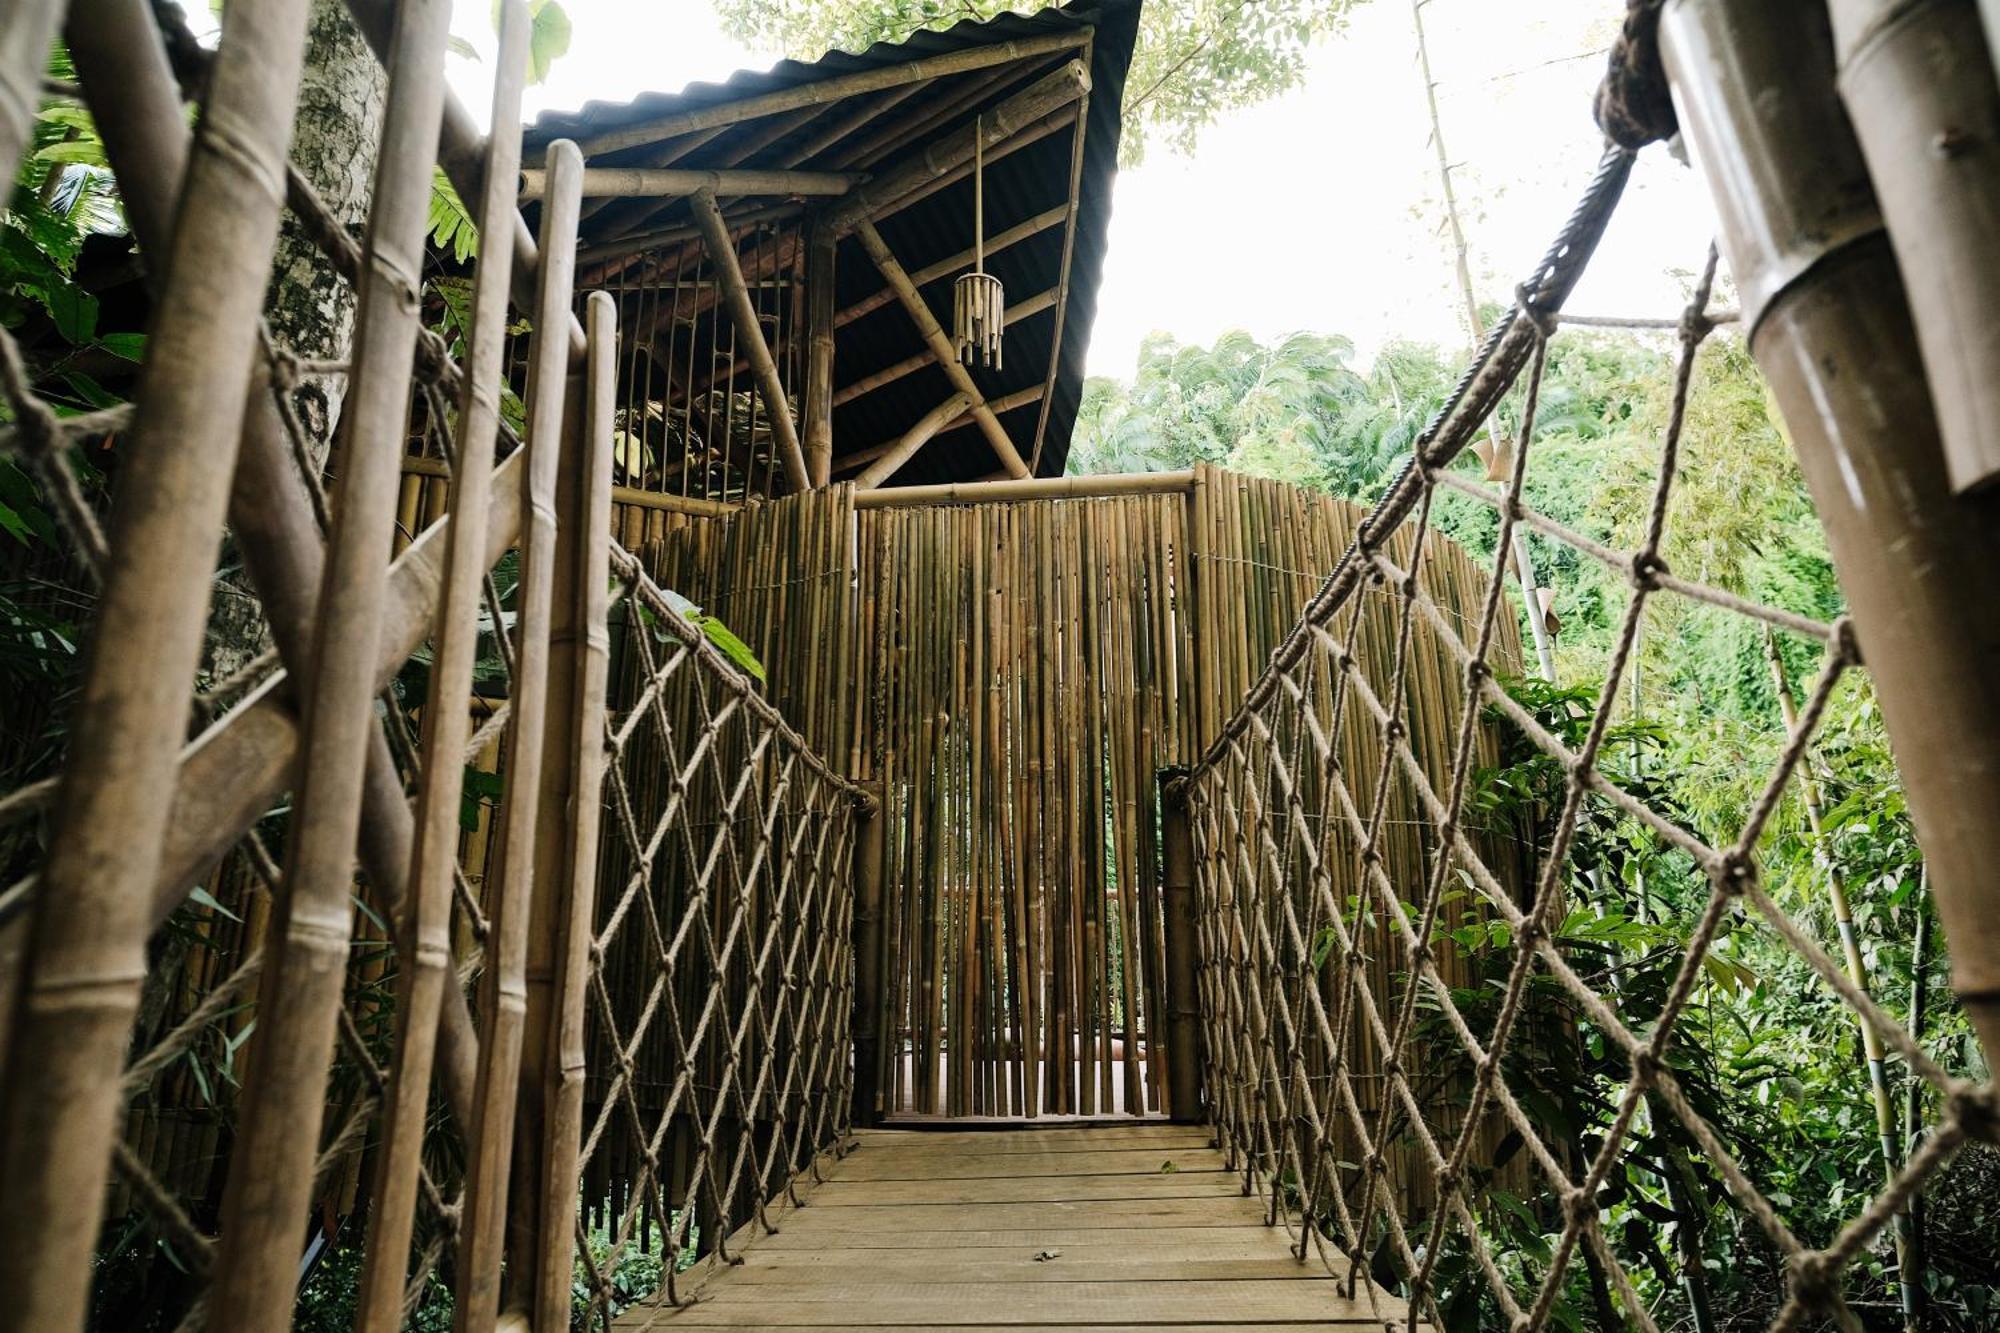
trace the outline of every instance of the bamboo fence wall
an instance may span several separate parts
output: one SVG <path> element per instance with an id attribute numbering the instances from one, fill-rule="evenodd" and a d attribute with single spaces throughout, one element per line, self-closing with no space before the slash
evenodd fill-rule
<path id="1" fill-rule="evenodd" d="M 845 486 L 753 507 L 729 519 L 684 518 L 645 551 L 655 577 L 725 621 L 766 665 L 769 694 L 822 754 L 847 756 L 851 775 L 884 792 L 883 993 L 890 1011 L 877 1074 L 886 1110 L 954 1116 L 1137 1114 L 1162 1110 L 1167 1077 L 1157 775 L 1198 758 L 1351 539 L 1360 510 L 1324 494 L 1202 467 L 1190 493 L 860 510 Z M 1420 630 L 1406 686 L 1420 753 L 1445 763 L 1459 683 L 1441 648 Z M 1433 537 L 1427 588 L 1454 615 L 1476 608 L 1485 577 L 1455 545 Z M 1415 890 L 1428 854 L 1408 791 L 1393 791 L 1385 859 Z M 1371 645 L 1395 633 L 1389 609 L 1362 614 L 1356 634 Z M 1519 664 L 1519 643 L 1508 625 L 1497 660 Z M 1343 743 L 1366 747 L 1359 727 Z"/>

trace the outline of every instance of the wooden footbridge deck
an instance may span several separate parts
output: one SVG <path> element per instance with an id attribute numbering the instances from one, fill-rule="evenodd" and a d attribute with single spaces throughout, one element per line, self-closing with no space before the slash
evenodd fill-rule
<path id="1" fill-rule="evenodd" d="M 1295 1259 L 1283 1229 L 1264 1225 L 1263 1203 L 1246 1195 L 1201 1127 L 1143 1123 L 973 1130 L 860 1130 L 846 1156 L 824 1170 L 824 1182 L 801 1194 L 806 1206 L 772 1217 L 779 1230 L 744 1247 L 742 1264 L 698 1268 L 688 1304 L 630 1309 L 615 1323 L 619 1330 L 727 1327 L 838 1330 L 892 1328 L 1125 1330 L 1378 1329 L 1402 1327 L 1403 1305 L 1379 1292 L 1346 1297 L 1316 1258 Z"/>

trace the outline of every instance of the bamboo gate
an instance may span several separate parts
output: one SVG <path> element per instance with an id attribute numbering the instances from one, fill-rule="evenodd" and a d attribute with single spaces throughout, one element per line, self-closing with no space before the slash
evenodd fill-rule
<path id="1" fill-rule="evenodd" d="M 369 225 L 351 237 L 285 166 L 306 3 L 230 5 L 212 55 L 132 0 L 24 0 L 0 31 L 0 164 L 15 165 L 48 40 L 61 22 L 155 284 L 158 311 L 134 405 L 63 418 L 35 393 L 12 335 L 0 330 L 7 455 L 33 471 L 96 598 L 95 637 L 59 771 L 0 797 L 9 860 L 1 901 L 1 1329 L 83 1327 L 96 1281 L 133 1323 L 278 1328 L 324 1251 L 356 1256 L 356 1325 L 389 1330 L 448 1283 L 459 1328 L 556 1327 L 610 1316 L 637 1254 L 662 1254 L 668 1301 L 684 1255 L 724 1262 L 799 1198 L 854 1121 L 884 1115 L 1200 1115 L 1306 1256 L 1357 1277 L 1383 1268 L 1436 1324 L 1440 1264 L 1461 1259 L 1514 1327 L 1548 1327 L 1575 1256 L 1633 1324 L 1654 1327 L 1601 1227 L 1594 1193 L 1635 1132 L 1676 1125 L 1787 1264 L 1780 1327 L 1817 1313 L 1854 1328 L 1840 1275 L 1968 1137 L 1994 1138 L 1994 1088 L 1951 1077 L 1758 883 L 1755 843 L 1841 681 L 1867 648 L 1893 734 L 1935 742 L 1903 751 L 1973 1022 L 1991 1031 L 1991 960 L 1973 910 L 1984 791 L 1940 804 L 1939 791 L 1983 780 L 1992 623 L 1948 593 L 1989 570 L 1990 510 L 1954 499 L 1906 318 L 1849 321 L 1896 289 L 1855 148 L 1830 191 L 1858 216 L 1813 235 L 1828 261 L 1772 278 L 1747 203 L 1726 219 L 1756 349 L 1796 420 L 1869 425 L 1865 473 L 1826 439 L 1800 439 L 1856 616 L 1824 624 L 1673 575 L 1659 558 L 1715 257 L 1680 322 L 1681 380 L 1642 547 L 1615 552 L 1521 503 L 1545 351 L 1633 160 L 1612 148 L 1583 202 L 1372 512 L 1208 469 L 1088 493 L 1038 480 L 999 493 L 812 491 L 729 512 L 619 497 L 616 302 L 573 290 L 582 157 L 558 142 L 541 165 L 539 235 L 516 213 L 518 139 L 480 136 L 443 90 L 444 0 L 353 4 L 390 84 Z M 1754 910 L 1932 1095 L 1936 1121 L 1838 1235 L 1808 1246 L 1682 1093 L 1666 1055 L 1719 921 Z M 1736 840 L 1714 847 L 1622 787 L 1599 760 L 1608 716 L 1647 598 L 1682 597 L 1819 645 L 1825 667 Z M 1534 529 L 1631 579 L 1622 642 L 1581 748 L 1543 732 L 1499 684 L 1521 659 L 1500 563 L 1484 571 L 1430 527 L 1447 494 Z M 1714 887 L 1672 995 L 1642 1032 L 1550 936 L 1576 811 L 1604 800 L 1689 857 Z M 1594 1148 L 1552 1141 L 1512 1090 L 1533 978 L 1561 987 L 1628 1059 L 1615 1130 Z M 353 353 L 341 364 L 305 366 L 258 321 L 281 210 L 289 210 L 360 303 Z M 1466 812 L 1496 711 L 1568 775 L 1555 844 L 1534 849 Z M 438 164 L 476 208 L 485 247 L 459 352 L 419 323 L 425 210 Z M 1667 64 L 1702 69 L 1720 44 L 1822 121 L 1827 100 L 1780 30 L 1749 44 L 1692 0 L 1668 15 Z M 1492 1253 L 1471 1190 L 1505 1134 L 1560 1230 L 1546 1261 Z M 241 554 L 271 646 L 234 671 L 197 670 L 223 530 Z M 1436 931 L 1472 919 L 1508 927 L 1499 1015 L 1475 1026 Z M 344 375 L 349 400 L 329 498 L 289 405 L 299 374 Z M 1520 380 L 1525 424 L 1502 490 L 1445 469 Z M 1775 130 L 1728 96 L 1692 104 L 1710 161 Z M 517 124 L 528 14 L 506 3 L 492 123 Z M 682 613 L 690 596 L 739 632 L 769 668 L 760 688 Z M 175 1256 L 118 1286 L 123 1221 Z M 1874 559 L 1870 524 L 1899 521 L 1923 560 Z M 73 447 L 117 443 L 109 504 Z M 1854 388 L 1900 366 L 1895 412 Z M 500 419 L 503 388 L 526 402 L 519 429 Z M 1424 1060 L 1417 1015 L 1450 1039 Z"/>

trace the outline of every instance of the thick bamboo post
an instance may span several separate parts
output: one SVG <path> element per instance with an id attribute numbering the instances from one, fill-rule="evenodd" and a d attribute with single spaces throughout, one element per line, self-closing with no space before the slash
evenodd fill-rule
<path id="1" fill-rule="evenodd" d="M 173 213 L 190 139 L 176 86 L 146 0 L 73 0 L 64 33 L 114 171 L 127 217 L 145 252 L 164 256 L 171 248 Z M 281 656 L 292 673 L 302 673 L 308 662 L 325 557 L 315 513 L 271 395 L 268 360 L 260 350 L 252 353 L 251 385 L 242 419 L 240 455 L 230 495 L 229 524 Z M 392 922 L 400 919 L 413 832 L 410 810 L 384 736 L 372 733 L 364 787 L 360 860 L 375 898 Z M 469 1119 L 477 1038 L 462 994 L 454 987 L 446 995 L 438 1070 L 448 1106 L 462 1125 Z M 155 902 L 156 919 L 184 896 L 193 871 L 171 851 L 179 836 L 191 832 L 226 846 L 243 828 L 177 819 L 169 833 L 169 853 L 159 889 L 173 898 Z"/>
<path id="2" fill-rule="evenodd" d="M 0 1177 L 8 1181 L 10 1208 L 0 1224 L 0 1329 L 66 1329 L 82 1326 L 91 1273 L 87 1263 L 101 1219 L 111 1142 L 121 1121 L 120 1074 L 145 968 L 149 889 L 159 866 L 171 809 L 174 768 L 183 737 L 248 379 L 246 372 L 276 235 L 304 23 L 303 0 L 277 1 L 226 15 L 205 115 L 188 165 L 188 201 L 175 234 L 170 271 L 136 394 L 140 414 L 124 442 L 98 619 L 100 634 L 85 670 L 56 808 L 58 825 L 36 903 L 5 1067 L 18 1073 L 0 1089 Z M 7 63 L 15 64 L 14 40 L 35 43 L 33 79 L 38 81 L 56 11 L 38 4 L 8 38 Z"/>
<path id="3" fill-rule="evenodd" d="M 580 183 L 585 198 L 674 198 L 704 191 L 712 195 L 742 196 L 818 197 L 843 195 L 866 177 L 858 173 L 746 169 L 704 170 L 669 168 L 587 168 Z M 548 176 L 542 169 L 521 170 L 519 196 L 523 201 L 545 198 Z"/>
<path id="4" fill-rule="evenodd" d="M 864 218 L 858 223 L 856 232 L 870 258 L 898 298 L 928 346 L 932 356 L 957 391 L 968 396 L 976 420 L 1002 466 L 1014 477 L 1025 478 L 1030 474 L 1019 453 L 965 367 L 959 362 L 949 339 L 874 225 Z"/>
<path id="5" fill-rule="evenodd" d="M 453 502 L 461 519 L 448 529 L 432 671 L 423 717 L 423 770 L 418 794 L 406 909 L 400 924 L 396 1048 L 385 1098 L 358 1305 L 357 1328 L 366 1333 L 394 1333 L 400 1326 L 438 1024 L 447 988 L 456 988 L 451 951 L 452 880 L 457 870 L 464 755 L 470 740 L 472 695 L 486 563 L 484 531 L 477 521 L 490 507 L 512 260 L 511 247 L 493 245 L 480 256 L 473 298 L 468 367 L 459 415 Z M 526 69 L 529 20 L 525 0 L 508 0 L 502 8 L 492 124 L 517 124 Z M 480 235 L 502 235 L 515 206 L 507 188 L 521 151 L 516 135 L 492 135 L 479 217 Z"/>
<path id="6" fill-rule="evenodd" d="M 972 400 L 962 392 L 954 394 L 922 417 L 895 443 L 852 480 L 857 490 L 870 490 L 890 479 L 912 456 L 966 409 Z"/>
<path id="7" fill-rule="evenodd" d="M 806 297 L 807 379 L 802 413 L 805 455 L 810 484 L 818 488 L 830 484 L 833 448 L 832 417 L 836 314 L 836 271 L 838 240 L 821 215 L 814 215 L 807 225 Z"/>
<path id="8" fill-rule="evenodd" d="M 1164 998 L 1167 1025 L 1168 1085 L 1167 1113 L 1176 1122 L 1193 1123 L 1203 1119 L 1198 947 L 1192 826 L 1183 770 L 1169 770 L 1161 773 L 1162 892 L 1166 968 Z"/>
<path id="9" fill-rule="evenodd" d="M 226 1190 L 209 1319 L 220 1328 L 276 1328 L 288 1320 L 297 1279 L 296 1231 L 311 1199 L 326 1080 L 346 976 L 353 910 L 350 904 L 364 772 L 376 718 L 374 661 L 387 603 L 387 552 L 393 531 L 402 438 L 419 323 L 419 292 L 442 97 L 441 77 L 450 11 L 448 0 L 412 0 L 400 11 L 360 285 L 340 488 L 326 560 L 314 660 L 300 690 L 304 705 L 303 752 L 288 845 L 286 892 L 276 903 L 258 994 L 258 1025 L 249 1057 L 258 1074 L 246 1087 Z"/>
<path id="10" fill-rule="evenodd" d="M 10 7 L 6 24 L 0 24 L 0 171 L 11 181 L 30 140 L 41 100 L 41 84 L 55 35 L 66 8 L 62 0 L 24 0 Z"/>
<path id="11" fill-rule="evenodd" d="M 603 782 L 607 755 L 604 732 L 609 663 L 609 546 L 618 354 L 616 301 L 601 291 L 589 299 L 585 319 L 589 340 L 581 456 L 559 478 L 558 506 L 564 520 L 557 570 L 558 597 L 552 631 L 551 697 L 555 700 L 538 845 L 556 854 L 543 859 L 551 892 L 537 895 L 529 963 L 530 1043 L 522 1066 L 538 1084 L 541 1125 L 531 1148 L 541 1166 L 526 1205 L 535 1210 L 522 1272 L 533 1272 L 532 1328 L 564 1328 L 570 1312 L 586 1068 L 585 1025 L 593 936 Z"/>
<path id="12" fill-rule="evenodd" d="M 886 788 L 878 781 L 867 788 L 875 801 L 854 814 L 852 878 L 854 909 L 852 918 L 854 985 L 853 1017 L 854 1073 L 851 1124 L 861 1128 L 881 1122 L 884 1112 L 880 1075 L 885 1033 L 892 1031 L 882 986 L 884 850 L 887 822 L 882 797 Z"/>
<path id="13" fill-rule="evenodd" d="M 790 405 L 767 344 L 737 258 L 735 245 L 712 192 L 699 191 L 690 198 L 690 206 L 729 308 L 731 319 L 745 348 L 766 415 L 790 487 L 797 492 L 810 489 L 811 485 Z"/>
<path id="14" fill-rule="evenodd" d="M 2000 503 L 1990 496 L 1956 496 L 1952 489 L 1895 259 L 1883 234 L 1865 164 L 1834 91 L 1832 36 L 1825 15 L 1722 0 L 1678 0 L 1662 13 L 1662 51 L 1686 133 L 1698 153 L 1722 218 L 1722 245 L 1741 290 L 1750 345 L 1781 406 L 1852 611 L 1858 644 L 1874 679 L 1952 949 L 1955 984 L 1988 1052 L 2000 1051 L 2000 936 L 1989 928 L 2000 903 L 1991 869 L 1991 830 L 2000 824 L 2000 606 L 1990 576 L 2000 561 Z"/>
<path id="15" fill-rule="evenodd" d="M 516 645 L 506 746 L 507 764 L 500 819 L 502 839 L 498 880 L 490 878 L 488 954 L 479 1004 L 483 1036 L 458 1254 L 453 1326 L 462 1333 L 489 1328 L 498 1314 L 508 1192 L 526 1005 L 526 959 L 534 890 L 550 662 L 549 625 L 554 592 L 555 484 L 567 441 L 579 437 L 581 410 L 567 391 L 567 349 L 559 331 L 571 304 L 582 158 L 572 141 L 560 140 L 548 146 L 546 163 L 553 185 L 542 217 L 540 290 L 533 317 L 535 330 L 558 330 L 557 336 L 537 336 L 530 352 L 527 435 Z"/>
<path id="16" fill-rule="evenodd" d="M 2000 480 L 2000 319 L 2000 269 L 1991 244 L 2000 227 L 2000 89 L 1974 0 L 1833 0 L 1829 5 L 1839 49 L 1839 88 L 1868 164 L 1904 281 L 1954 488 L 1963 493 Z"/>

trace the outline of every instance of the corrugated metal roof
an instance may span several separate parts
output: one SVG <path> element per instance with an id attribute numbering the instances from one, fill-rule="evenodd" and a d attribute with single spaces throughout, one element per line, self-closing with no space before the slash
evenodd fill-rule
<path id="1" fill-rule="evenodd" d="M 576 113 L 545 114 L 528 129 L 530 154 L 555 138 L 585 139 L 614 129 L 868 69 L 1067 30 L 1093 29 L 1076 231 L 1057 373 L 1037 473 L 1062 474 L 1082 386 L 1084 354 L 1095 312 L 1120 135 L 1123 92 L 1141 0 L 1077 0 L 1062 7 L 965 23 L 852 53 L 835 51 L 815 62 L 782 61 L 767 71 L 737 73 L 722 83 L 694 83 L 676 93 L 649 93 L 625 103 L 592 102 Z M 987 164 L 986 231 L 989 236 L 1065 203 L 1069 196 L 1075 131 L 1065 128 Z M 835 457 L 895 439 L 952 392 L 945 373 L 934 364 L 836 408 L 834 420 Z M 968 248 L 973 232 L 973 190 L 968 178 L 883 218 L 879 229 L 907 271 L 916 271 Z M 730 129 L 674 162 L 681 167 L 793 165 L 818 168 L 891 120 L 890 116 L 810 160 L 791 162 L 800 148 L 854 104 L 843 103 L 745 156 L 742 147 L 770 129 L 774 120 L 751 121 Z M 892 303 L 838 330 L 835 384 L 846 384 L 923 351 L 923 343 L 905 312 Z M 1048 372 L 1058 322 L 1053 307 L 1009 327 L 1002 371 L 974 367 L 971 373 L 984 394 L 994 400 L 1041 383 Z M 1059 286 L 1065 232 L 1056 226 L 989 258 L 988 269 L 1002 279 L 1011 306 Z M 895 476 L 897 485 L 967 480 L 991 473 L 998 465 L 980 431 L 968 426 L 933 442 Z M 954 112 L 937 120 L 873 169 L 877 175 L 1010 96 L 1066 55 L 1027 60 Z M 837 254 L 837 301 L 844 308 L 878 291 L 883 283 L 857 241 L 848 237 Z M 908 118 L 957 101 L 991 70 L 944 77 L 895 108 L 893 118 Z M 1031 403 L 1001 418 L 1024 457 L 1031 448 L 1042 407 Z M 927 285 L 924 294 L 938 320 L 949 328 L 952 274 Z M 621 202 L 585 220 L 585 246 L 589 245 L 630 208 Z M 594 166 L 643 161 L 654 148 L 641 145 L 591 158 Z"/>

